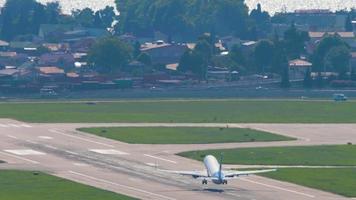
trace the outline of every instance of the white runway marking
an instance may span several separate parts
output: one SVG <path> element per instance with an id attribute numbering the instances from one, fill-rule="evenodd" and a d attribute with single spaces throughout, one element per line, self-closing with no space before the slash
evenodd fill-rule
<path id="1" fill-rule="evenodd" d="M 4 150 L 5 152 L 12 153 L 12 154 L 24 156 L 29 155 L 45 155 L 45 153 L 37 151 L 30 149 L 18 149 L 16 150 Z"/>
<path id="2" fill-rule="evenodd" d="M 15 136 L 11 135 L 7 135 L 7 137 L 14 139 L 19 139 Z"/>
<path id="3" fill-rule="evenodd" d="M 129 153 L 124 152 L 113 149 L 89 149 L 89 151 L 90 151 L 101 154 L 112 155 L 129 155 Z"/>
<path id="4" fill-rule="evenodd" d="M 3 152 L 0 151 L 0 155 L 1 154 L 11 157 L 21 160 L 29 162 L 33 164 L 39 164 L 39 162 L 24 158 L 10 154 Z"/>
<path id="5" fill-rule="evenodd" d="M 27 124 L 20 124 L 20 126 L 28 128 L 32 128 L 33 127 Z"/>
<path id="6" fill-rule="evenodd" d="M 99 142 L 98 142 L 91 140 L 79 137 L 80 136 L 76 136 L 69 134 L 64 133 L 57 130 L 51 129 L 49 131 L 54 133 L 62 135 L 73 138 L 84 141 L 92 143 L 97 144 L 104 146 L 113 148 L 115 146 L 107 144 Z"/>
<path id="7" fill-rule="evenodd" d="M 95 181 L 96 181 L 112 185 L 117 186 L 128 189 L 134 191 L 146 194 L 151 196 L 155 196 L 163 199 L 172 200 L 176 200 L 176 199 L 169 197 L 158 194 L 143 190 L 128 186 L 116 183 L 102 179 L 97 178 L 80 173 L 72 171 L 69 171 L 69 173 L 86 178 L 91 179 Z"/>
<path id="8" fill-rule="evenodd" d="M 74 163 L 72 164 L 76 166 L 83 167 L 88 166 L 88 164 L 80 163 Z"/>
<path id="9" fill-rule="evenodd" d="M 2 124 L 0 124 L 0 127 L 4 128 L 9 127 L 9 126 Z"/>
<path id="10" fill-rule="evenodd" d="M 65 152 L 71 154 L 76 155 L 80 155 L 78 153 L 71 151 L 66 150 Z"/>
<path id="11" fill-rule="evenodd" d="M 151 155 L 147 154 L 144 154 L 144 156 L 152 158 L 159 160 L 160 160 L 172 163 L 177 164 L 177 162 L 170 160 L 166 159 Z"/>
<path id="12" fill-rule="evenodd" d="M 19 128 L 21 126 L 14 124 L 8 124 L 8 126 Z"/>
<path id="13" fill-rule="evenodd" d="M 50 145 L 43 145 L 46 147 L 54 150 L 58 150 L 59 149 L 55 147 Z"/>
<path id="14" fill-rule="evenodd" d="M 292 190 L 283 188 L 281 187 L 270 185 L 254 181 L 244 178 L 240 178 L 240 180 L 241 180 L 252 183 L 260 185 L 271 188 L 279 190 L 288 192 L 304 196 L 311 198 L 315 198 L 315 196 L 313 195 L 308 194 Z"/>
<path id="15" fill-rule="evenodd" d="M 54 138 L 47 136 L 38 136 L 39 139 L 47 140 L 51 140 Z"/>
<path id="16" fill-rule="evenodd" d="M 27 142 L 33 144 L 37 144 L 39 143 L 29 140 L 24 140 Z"/>

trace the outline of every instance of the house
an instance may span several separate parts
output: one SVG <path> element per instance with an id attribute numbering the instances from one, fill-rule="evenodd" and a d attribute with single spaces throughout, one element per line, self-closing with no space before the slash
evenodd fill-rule
<path id="1" fill-rule="evenodd" d="M 10 42 L 9 49 L 11 51 L 13 51 L 19 53 L 24 53 L 29 55 L 32 56 L 36 55 L 37 53 L 38 48 L 42 45 L 34 43 L 33 42 L 25 41 L 13 41 L 15 42 Z"/>
<path id="2" fill-rule="evenodd" d="M 306 73 L 309 69 L 311 72 L 312 65 L 313 64 L 305 60 L 301 59 L 296 59 L 294 60 L 289 61 L 289 75 L 291 80 L 305 79 L 304 78 Z"/>
<path id="3" fill-rule="evenodd" d="M 57 24 L 41 24 L 39 30 L 38 36 L 46 40 L 50 40 L 50 37 L 53 37 L 61 35 L 65 32 L 68 31 L 72 30 L 74 27 L 73 25 Z"/>
<path id="4" fill-rule="evenodd" d="M 52 66 L 48 66 L 46 67 L 37 67 L 39 81 L 43 82 L 54 81 L 63 80 L 66 76 L 65 71 L 62 69 L 58 67 Z"/>
<path id="5" fill-rule="evenodd" d="M 338 36 L 348 44 L 351 48 L 351 49 L 356 50 L 356 42 L 355 33 L 353 32 L 309 32 L 310 41 L 309 42 L 307 46 L 307 52 L 310 54 L 312 54 L 316 47 L 319 42 L 325 37 L 331 35 L 336 35 Z"/>
<path id="6" fill-rule="evenodd" d="M 74 67 L 74 62 L 75 62 L 73 54 L 62 52 L 54 52 L 52 53 L 47 53 L 40 56 L 39 59 L 38 64 L 41 66 L 52 66 L 57 65 L 61 67 L 68 68 Z"/>
<path id="7" fill-rule="evenodd" d="M 141 51 L 147 53 L 151 58 L 153 64 L 160 64 L 165 65 L 173 63 L 178 63 L 181 57 L 189 47 L 185 44 L 174 44 L 166 43 L 162 41 L 158 41 L 154 43 L 146 43 L 141 46 Z"/>
<path id="8" fill-rule="evenodd" d="M 44 43 L 42 46 L 48 49 L 52 52 L 65 51 L 69 51 L 69 44 L 67 43 Z"/>
<path id="9" fill-rule="evenodd" d="M 0 51 L 7 51 L 9 48 L 10 44 L 8 42 L 1 40 L 0 41 Z"/>
<path id="10" fill-rule="evenodd" d="M 303 26 L 312 31 L 344 31 L 344 27 L 347 19 L 347 14 L 338 13 L 334 13 L 327 9 L 303 9 L 301 10 L 297 10 L 292 13 L 277 13 L 276 16 L 284 19 L 284 24 L 289 25 L 293 23 L 299 26 Z"/>
<path id="11" fill-rule="evenodd" d="M 221 37 L 220 39 L 222 44 L 229 50 L 231 50 L 233 46 L 238 45 L 236 46 L 240 46 L 241 44 L 241 39 L 233 36 L 224 36 L 226 37 Z"/>

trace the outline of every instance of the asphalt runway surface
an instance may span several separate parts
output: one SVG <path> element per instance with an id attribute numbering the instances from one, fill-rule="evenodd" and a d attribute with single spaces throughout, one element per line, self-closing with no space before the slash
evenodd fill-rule
<path id="1" fill-rule="evenodd" d="M 288 183 L 257 176 L 249 176 L 230 181 L 228 185 L 221 186 L 212 184 L 205 186 L 201 185 L 201 181 L 190 178 L 172 174 L 161 170 L 205 170 L 202 163 L 174 155 L 181 151 L 224 148 L 306 145 L 356 143 L 356 125 L 350 124 L 162 124 L 158 123 L 154 124 L 139 123 L 133 124 L 128 123 L 106 124 L 35 124 L 25 123 L 9 119 L 0 119 L 0 160 L 5 160 L 7 164 L 0 164 L 0 169 L 14 169 L 38 171 L 42 171 L 81 183 L 142 199 L 178 200 L 204 199 L 279 200 L 293 199 L 297 200 L 318 199 L 329 200 L 348 199 L 337 195 Z M 77 128 L 88 127 L 110 127 L 108 126 L 125 127 L 144 127 L 148 126 L 159 127 L 246 127 L 299 138 L 295 141 L 277 142 L 234 143 L 228 144 L 168 145 L 148 145 L 128 144 L 76 131 Z"/>

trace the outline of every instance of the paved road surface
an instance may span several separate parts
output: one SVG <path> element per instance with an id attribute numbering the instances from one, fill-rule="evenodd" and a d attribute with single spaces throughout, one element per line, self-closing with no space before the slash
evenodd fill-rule
<path id="1" fill-rule="evenodd" d="M 167 200 L 182 199 L 186 200 L 199 198 L 210 199 L 272 200 L 278 200 L 293 199 L 297 200 L 316 199 L 330 200 L 347 199 L 336 195 L 292 184 L 255 176 L 245 177 L 230 182 L 228 186 L 220 186 L 214 185 L 202 186 L 200 182 L 189 178 L 170 174 L 158 169 L 185 170 L 204 170 L 202 163 L 173 155 L 182 151 L 217 148 L 248 147 L 328 144 L 344 144 L 348 142 L 356 142 L 355 125 L 349 124 L 326 125 L 318 124 L 196 124 L 80 124 L 30 124 L 3 118 L 0 122 L 0 160 L 5 160 L 8 164 L 0 164 L 0 169 L 14 169 L 39 170 L 82 183 L 143 199 L 158 199 Z M 257 143 L 214 144 L 204 145 L 132 145 L 78 132 L 74 129 L 81 127 L 100 127 L 103 126 L 152 126 L 161 127 L 165 126 L 206 127 L 248 127 L 300 138 L 296 141 Z"/>

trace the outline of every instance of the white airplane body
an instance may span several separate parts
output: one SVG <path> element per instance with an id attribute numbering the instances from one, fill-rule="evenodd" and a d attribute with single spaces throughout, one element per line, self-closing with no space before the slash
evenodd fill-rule
<path id="1" fill-rule="evenodd" d="M 228 183 L 228 180 L 236 179 L 240 176 L 247 176 L 251 174 L 255 174 L 271 172 L 276 171 L 275 169 L 264 170 L 246 171 L 229 170 L 229 171 L 222 170 L 222 158 L 220 164 L 214 156 L 210 155 L 209 155 L 204 158 L 204 165 L 206 169 L 206 171 L 167 171 L 169 172 L 187 176 L 191 176 L 196 179 L 200 179 L 202 180 L 202 184 L 207 184 L 209 180 L 210 181 L 216 184 L 223 184 L 223 185 Z"/>

